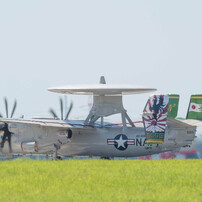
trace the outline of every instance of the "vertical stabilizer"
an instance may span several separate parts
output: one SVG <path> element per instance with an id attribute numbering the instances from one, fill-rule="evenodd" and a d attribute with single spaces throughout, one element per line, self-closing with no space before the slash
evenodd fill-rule
<path id="1" fill-rule="evenodd" d="M 177 94 L 168 94 L 169 98 L 168 111 L 168 117 L 172 118 L 176 118 L 177 116 L 178 110 L 179 100 L 180 96 Z"/>
<path id="2" fill-rule="evenodd" d="M 149 97 L 149 98 L 143 113 L 143 119 L 145 130 L 147 142 L 149 144 L 160 144 L 164 142 L 164 138 L 168 113 L 168 109 L 169 97 L 168 95 L 153 95 Z"/>
<path id="3" fill-rule="evenodd" d="M 187 117 L 185 118 L 190 119 L 202 120 L 202 94 L 197 94 L 195 95 L 191 95 L 189 107 L 188 108 Z"/>

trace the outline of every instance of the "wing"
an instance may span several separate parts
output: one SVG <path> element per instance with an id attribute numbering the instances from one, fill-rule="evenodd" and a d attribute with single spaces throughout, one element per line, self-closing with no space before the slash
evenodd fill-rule
<path id="1" fill-rule="evenodd" d="M 61 120 L 42 120 L 32 119 L 28 120 L 20 119 L 12 119 L 0 118 L 0 122 L 8 123 L 12 124 L 23 125 L 35 126 L 44 127 L 51 127 L 61 129 L 70 129 L 77 130 L 75 129 L 84 130 L 92 130 L 93 128 L 94 127 L 88 126 L 86 126 L 81 123 L 83 122 L 74 121 L 76 122 L 69 122 Z"/>
<path id="2" fill-rule="evenodd" d="M 168 117 L 167 122 L 168 127 L 179 128 L 196 128 L 195 125 L 188 123 L 187 120 L 183 120 L 183 121 L 176 119 Z"/>
<path id="3" fill-rule="evenodd" d="M 55 121 L 56 122 L 52 121 L 53 122 L 42 120 L 29 120 L 13 119 L 2 119 L 1 117 L 0 121 L 2 122 L 9 123 L 17 124 L 30 125 L 40 126 L 53 127 L 65 128 L 69 128 L 72 127 L 72 126 L 66 123 L 57 122 Z"/>

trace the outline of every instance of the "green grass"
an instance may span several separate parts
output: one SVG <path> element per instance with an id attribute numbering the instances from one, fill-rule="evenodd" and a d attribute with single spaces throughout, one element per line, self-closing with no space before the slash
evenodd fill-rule
<path id="1" fill-rule="evenodd" d="M 202 160 L 155 160 L 151 161 L 135 160 L 83 160 L 47 161 L 33 160 L 15 160 L 13 161 L 6 161 L 0 162 L 0 201 L 170 201 L 202 201 Z"/>

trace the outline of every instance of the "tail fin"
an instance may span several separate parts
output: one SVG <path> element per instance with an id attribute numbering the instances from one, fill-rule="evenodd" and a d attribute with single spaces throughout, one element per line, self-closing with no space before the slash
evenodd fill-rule
<path id="1" fill-rule="evenodd" d="M 146 142 L 150 144 L 160 144 L 164 142 L 164 138 L 168 113 L 168 109 L 169 97 L 168 95 L 154 95 L 150 96 L 143 112 L 143 121 L 145 129 L 146 137 L 147 141 Z"/>
<path id="2" fill-rule="evenodd" d="M 188 109 L 187 115 L 186 119 L 191 119 L 202 120 L 202 94 L 197 94 L 195 95 L 191 95 L 190 102 Z"/>
<path id="3" fill-rule="evenodd" d="M 172 118 L 176 118 L 177 117 L 178 109 L 179 100 L 180 96 L 177 94 L 168 94 L 169 98 L 168 111 L 168 117 Z"/>

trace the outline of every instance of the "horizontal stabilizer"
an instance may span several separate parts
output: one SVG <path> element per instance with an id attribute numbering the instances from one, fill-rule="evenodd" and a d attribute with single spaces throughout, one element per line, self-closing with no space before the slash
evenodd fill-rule
<path id="1" fill-rule="evenodd" d="M 188 120 L 184 120 L 184 123 L 186 123 L 192 126 L 198 126 L 196 127 L 202 126 L 202 121 L 198 120 L 190 119 L 186 119 Z"/>
<path id="2" fill-rule="evenodd" d="M 192 120 L 182 120 L 175 119 L 168 117 L 167 120 L 167 126 L 173 128 L 188 128 L 196 126 L 190 122 L 188 122 Z M 196 121 L 197 120 L 193 120 L 192 121 Z"/>

